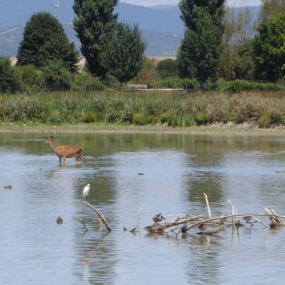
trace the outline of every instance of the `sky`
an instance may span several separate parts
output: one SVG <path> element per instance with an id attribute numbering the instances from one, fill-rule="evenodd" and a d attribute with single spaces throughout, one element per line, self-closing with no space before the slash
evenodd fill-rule
<path id="1" fill-rule="evenodd" d="M 122 0 L 119 2 L 122 2 L 135 5 L 148 6 L 160 5 L 165 4 L 176 5 L 181 1 L 177 0 Z M 235 3 L 237 7 L 238 6 L 243 6 L 243 3 L 245 3 L 244 7 L 245 6 L 256 6 L 261 5 L 261 0 L 229 0 L 227 1 L 229 6 L 234 6 Z"/>

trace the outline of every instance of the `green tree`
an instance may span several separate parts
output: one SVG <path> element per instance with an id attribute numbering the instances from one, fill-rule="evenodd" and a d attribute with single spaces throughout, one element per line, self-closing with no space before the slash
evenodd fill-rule
<path id="1" fill-rule="evenodd" d="M 268 23 L 270 17 L 278 17 L 280 12 L 284 12 L 285 10 L 285 0 L 261 0 L 261 7 L 259 15 L 259 21 L 262 22 L 264 21 Z"/>
<path id="2" fill-rule="evenodd" d="M 278 18 L 274 17 L 270 18 L 268 24 L 266 21 L 262 22 L 258 29 L 259 35 L 256 35 L 253 41 L 253 49 L 252 53 L 255 65 L 255 75 L 257 79 L 267 80 L 271 81 L 275 81 L 279 78 L 285 75 L 285 13 L 281 12 Z"/>
<path id="3" fill-rule="evenodd" d="M 226 7 L 226 13 L 224 19 L 224 27 L 223 44 L 223 48 L 221 56 L 221 64 L 220 75 L 226 79 L 230 80 L 239 79 L 250 79 L 252 76 L 253 67 L 254 65 L 251 53 L 251 41 L 252 37 L 256 30 L 256 24 L 252 21 L 253 15 L 252 10 L 248 7 L 240 7 L 237 12 L 236 7 Z"/>
<path id="4" fill-rule="evenodd" d="M 114 31 L 118 15 L 113 14 L 114 9 L 118 2 L 118 0 L 74 0 L 74 4 L 73 8 L 77 17 L 73 20 L 74 28 L 81 43 L 81 50 L 82 54 L 86 59 L 90 72 L 95 75 L 104 79 L 108 71 L 108 69 L 103 65 L 104 55 L 108 48 L 108 46 L 114 35 Z"/>
<path id="5" fill-rule="evenodd" d="M 162 78 L 173 77 L 177 77 L 178 75 L 178 71 L 177 67 L 176 60 L 170 59 L 172 58 L 168 58 L 161 61 L 156 65 L 156 69 L 159 73 Z"/>
<path id="6" fill-rule="evenodd" d="M 129 24 L 118 23 L 115 34 L 109 45 L 109 48 L 106 52 L 103 63 L 106 69 L 110 70 L 110 74 L 116 77 L 122 86 L 122 84 L 136 77 L 139 71 L 142 69 L 144 57 L 143 56 L 146 48 L 146 44 L 142 38 L 142 33 L 139 29 L 138 24 L 134 24 L 132 28 Z"/>
<path id="7" fill-rule="evenodd" d="M 12 85 L 11 78 L 13 74 L 13 69 L 11 65 L 10 57 L 0 56 L 0 92 L 3 93 L 9 93 L 11 89 Z"/>
<path id="8" fill-rule="evenodd" d="M 223 19 L 225 12 L 225 8 L 224 4 L 226 0 L 181 0 L 179 6 L 182 13 L 181 19 L 183 20 L 186 29 L 185 31 L 184 38 L 178 51 L 177 59 L 180 77 L 195 77 L 204 83 L 209 78 L 216 80 L 219 68 L 223 30 Z"/>
<path id="9" fill-rule="evenodd" d="M 17 65 L 22 65 L 33 64 L 38 67 L 46 65 L 48 61 L 59 61 L 66 68 L 73 72 L 77 69 L 76 65 L 78 62 L 78 53 L 75 49 L 75 44 L 69 42 L 67 35 L 66 35 L 62 26 L 57 19 L 53 17 L 50 13 L 42 12 L 44 13 L 37 13 L 32 15 L 25 28 L 22 41 L 18 49 L 18 60 Z"/>

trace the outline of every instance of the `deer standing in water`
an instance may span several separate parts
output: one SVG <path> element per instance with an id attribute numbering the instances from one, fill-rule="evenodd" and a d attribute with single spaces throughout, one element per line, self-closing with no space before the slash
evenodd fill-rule
<path id="1" fill-rule="evenodd" d="M 77 145 L 69 146 L 55 146 L 53 142 L 53 136 L 50 137 L 52 138 L 47 138 L 47 140 L 43 143 L 45 144 L 49 144 L 52 150 L 59 158 L 60 164 L 63 157 L 65 163 L 66 158 L 71 158 L 75 156 L 76 160 L 79 161 L 79 159 L 80 159 L 85 162 L 86 162 L 86 159 L 80 155 L 81 151 L 83 151 L 83 149 L 82 147 Z"/>

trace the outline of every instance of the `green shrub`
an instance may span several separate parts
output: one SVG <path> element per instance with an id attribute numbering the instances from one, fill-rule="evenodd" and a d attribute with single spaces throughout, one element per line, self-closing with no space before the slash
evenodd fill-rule
<path id="1" fill-rule="evenodd" d="M 156 69 L 159 73 L 162 79 L 163 78 L 174 77 L 178 77 L 178 69 L 177 67 L 176 60 L 170 59 L 171 58 L 160 61 L 156 66 Z"/>
<path id="2" fill-rule="evenodd" d="M 96 120 L 96 114 L 91 111 L 87 111 L 83 116 L 83 117 L 82 121 L 88 123 L 94 123 Z"/>
<path id="3" fill-rule="evenodd" d="M 12 83 L 11 79 L 13 72 L 13 67 L 11 66 L 10 57 L 0 56 L 0 92 L 3 93 L 10 93 L 12 88 Z"/>
<path id="4" fill-rule="evenodd" d="M 257 121 L 257 122 L 259 126 L 260 127 L 264 128 L 268 128 L 270 126 L 272 119 L 271 120 L 272 112 L 272 111 L 268 109 L 264 111 L 261 115 Z"/>
<path id="5" fill-rule="evenodd" d="M 45 84 L 47 89 L 51 91 L 64 90 L 69 90 L 71 86 L 72 82 L 71 81 L 71 75 L 69 71 L 64 68 L 62 64 L 56 61 L 48 61 L 47 65 L 41 68 L 43 72 L 43 76 Z"/>
<path id="6" fill-rule="evenodd" d="M 161 124 L 162 123 L 168 122 L 168 121 L 172 116 L 173 118 L 173 114 L 169 113 L 164 113 L 160 115 Z"/>
<path id="7" fill-rule="evenodd" d="M 199 124 L 207 124 L 208 120 L 206 114 L 199 112 L 195 114 L 195 121 Z"/>
<path id="8" fill-rule="evenodd" d="M 136 124 L 137 125 L 144 125 L 152 123 L 154 123 L 155 117 L 156 116 L 150 115 L 146 115 L 139 113 L 137 113 L 132 115 L 132 123 Z"/>

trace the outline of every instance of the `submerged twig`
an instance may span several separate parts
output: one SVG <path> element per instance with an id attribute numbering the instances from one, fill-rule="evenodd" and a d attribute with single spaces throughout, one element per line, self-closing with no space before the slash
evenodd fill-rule
<path id="1" fill-rule="evenodd" d="M 103 215 L 104 214 L 102 214 L 94 207 L 87 202 L 85 201 L 82 202 L 89 207 L 97 213 L 98 215 L 102 220 L 106 227 L 109 231 L 112 231 L 111 227 L 109 226 L 106 220 Z"/>
<path id="2" fill-rule="evenodd" d="M 88 231 L 88 229 L 83 221 L 77 216 L 78 220 L 83 224 L 87 231 Z"/>

